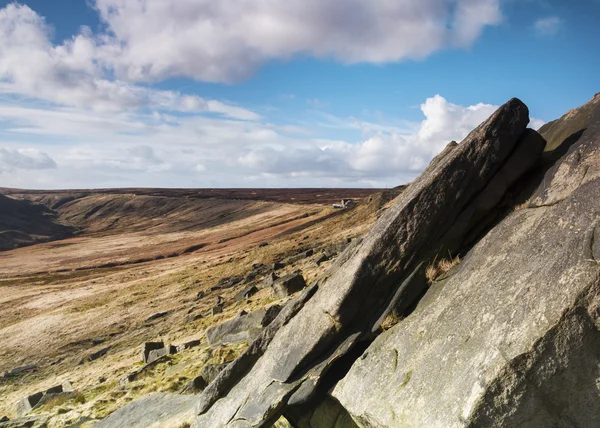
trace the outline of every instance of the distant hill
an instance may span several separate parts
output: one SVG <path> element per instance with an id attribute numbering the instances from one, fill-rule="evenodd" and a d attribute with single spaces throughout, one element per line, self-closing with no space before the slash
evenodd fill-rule
<path id="1" fill-rule="evenodd" d="M 0 251 L 6 250 L 45 241 L 61 239 L 74 235 L 76 231 L 75 227 L 63 224 L 60 220 L 57 212 L 43 205 L 35 203 L 31 201 L 15 199 L 7 196 L 0 195 Z"/>

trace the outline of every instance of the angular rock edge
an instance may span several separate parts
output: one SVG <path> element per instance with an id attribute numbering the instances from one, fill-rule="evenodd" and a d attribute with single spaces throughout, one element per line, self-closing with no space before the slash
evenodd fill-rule
<path id="1" fill-rule="evenodd" d="M 337 260 L 319 286 L 315 285 L 304 292 L 303 296 L 312 295 L 301 308 L 286 311 L 287 307 L 239 359 L 233 362 L 201 395 L 197 409 L 196 427 L 251 427 L 268 426 L 283 412 L 286 406 L 306 404 L 313 397 L 326 373 L 361 341 L 368 343 L 378 334 L 381 321 L 393 310 L 403 312 L 419 298 L 425 289 L 424 272 L 426 265 L 440 255 L 455 254 L 474 225 L 480 224 L 511 184 L 537 162 L 546 142 L 534 131 L 525 131 L 529 121 L 527 107 L 518 99 L 511 99 L 457 145 L 450 144 L 408 188 L 393 206 L 385 212 L 362 241 L 348 248 Z"/>

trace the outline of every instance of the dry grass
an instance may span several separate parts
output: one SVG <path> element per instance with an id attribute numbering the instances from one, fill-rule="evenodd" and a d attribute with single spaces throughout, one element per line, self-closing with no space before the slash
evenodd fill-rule
<path id="1" fill-rule="evenodd" d="M 435 259 L 432 264 L 427 267 L 425 274 L 430 285 L 438 278 L 443 274 L 447 272 L 454 267 L 460 263 L 461 259 L 457 255 L 457 257 L 445 259 L 440 260 L 436 265 Z"/>
<path id="2" fill-rule="evenodd" d="M 518 205 L 514 206 L 513 211 L 519 211 L 528 208 L 532 200 L 528 199 L 522 203 Z"/>
<path id="3" fill-rule="evenodd" d="M 385 331 L 389 330 L 391 328 L 395 325 L 399 323 L 402 319 L 395 311 L 392 311 L 391 313 L 387 315 L 381 325 L 382 330 Z"/>

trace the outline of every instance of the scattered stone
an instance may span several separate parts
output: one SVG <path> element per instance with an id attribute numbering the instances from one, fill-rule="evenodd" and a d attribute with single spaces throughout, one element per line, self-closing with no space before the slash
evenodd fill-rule
<path id="1" fill-rule="evenodd" d="M 168 355 L 168 351 L 167 347 L 163 347 L 163 348 L 152 350 L 148 353 L 148 355 L 146 363 L 149 364 L 155 361 L 156 361 L 162 357 Z"/>
<path id="2" fill-rule="evenodd" d="M 255 280 L 258 275 L 258 272 L 252 271 L 254 272 L 250 272 L 246 277 L 244 281 L 244 284 L 246 284 L 250 283 Z"/>
<path id="3" fill-rule="evenodd" d="M 80 365 L 84 363 L 84 362 L 88 362 L 93 361 L 107 354 L 108 352 L 111 348 L 110 346 L 103 348 L 83 358 L 79 363 Z"/>
<path id="4" fill-rule="evenodd" d="M 224 300 L 224 298 L 220 295 L 215 298 L 215 305 L 219 305 L 223 304 Z"/>
<path id="5" fill-rule="evenodd" d="M 59 385 L 52 387 L 42 393 L 45 395 L 48 394 L 57 394 L 63 392 L 63 387 L 62 385 Z"/>
<path id="6" fill-rule="evenodd" d="M 35 371 L 38 367 L 35 365 L 27 365 L 25 366 L 17 367 L 10 370 L 4 373 L 3 372 L 2 378 L 6 379 L 11 377 L 15 377 L 20 375 L 23 373 L 31 371 Z"/>
<path id="7" fill-rule="evenodd" d="M 184 323 L 188 323 L 193 322 L 199 319 L 203 319 L 203 315 L 199 313 L 195 314 L 191 314 L 185 317 L 184 319 Z"/>
<path id="8" fill-rule="evenodd" d="M 43 392 L 39 392 L 24 398 L 17 403 L 15 411 L 18 417 L 24 416 L 34 408 L 39 402 L 42 398 L 44 394 Z"/>
<path id="9" fill-rule="evenodd" d="M 177 346 L 177 352 L 181 352 L 188 349 L 199 346 L 201 344 L 201 340 L 191 340 L 193 341 L 186 342 Z"/>
<path id="10" fill-rule="evenodd" d="M 201 376 L 197 376 L 187 384 L 184 387 L 180 392 L 180 394 L 197 394 L 201 392 L 205 389 L 208 384 L 205 379 Z"/>
<path id="11" fill-rule="evenodd" d="M 211 313 L 213 316 L 219 314 L 223 312 L 223 305 L 217 305 L 211 308 Z"/>
<path id="12" fill-rule="evenodd" d="M 241 291 L 235 295 L 234 300 L 235 301 L 237 302 L 249 299 L 251 297 L 259 291 L 259 289 L 255 286 L 251 286 Z"/>
<path id="13" fill-rule="evenodd" d="M 272 272 L 266 276 L 264 280 L 264 286 L 267 287 L 271 287 L 276 280 L 279 279 L 279 276 L 273 272 Z"/>
<path id="14" fill-rule="evenodd" d="M 198 291 L 196 295 L 195 300 L 200 300 L 206 296 L 206 292 L 204 291 Z"/>
<path id="15" fill-rule="evenodd" d="M 23 417 L 19 417 L 16 419 L 8 420 L 4 421 L 0 421 L 0 428 L 38 428 L 47 427 L 48 416 L 42 415 L 30 415 Z"/>
<path id="16" fill-rule="evenodd" d="M 313 249 L 309 249 L 307 250 L 303 253 L 303 257 L 306 258 L 313 256 L 314 252 L 314 250 Z"/>
<path id="17" fill-rule="evenodd" d="M 319 266 L 323 263 L 329 260 L 329 256 L 323 253 L 320 253 L 315 260 L 316 265 Z"/>
<path id="18" fill-rule="evenodd" d="M 171 312 L 170 311 L 166 311 L 164 312 L 160 312 L 152 315 L 145 320 L 145 322 L 149 322 L 158 319 L 168 316 Z"/>
<path id="19" fill-rule="evenodd" d="M 98 379 L 98 383 L 102 384 L 102 383 L 106 382 L 106 378 L 105 377 L 101 377 Z"/>
<path id="20" fill-rule="evenodd" d="M 282 262 L 278 261 L 277 261 L 273 263 L 272 263 L 270 267 L 273 271 L 279 270 L 285 267 L 285 266 Z"/>
<path id="21" fill-rule="evenodd" d="M 148 368 L 151 367 L 168 358 L 166 354 L 162 356 L 147 363 L 143 366 L 121 378 L 119 382 L 121 386 L 126 386 L 130 382 L 134 381 L 137 377 L 137 376 Z M 149 352 L 156 352 L 154 350 Z M 162 350 L 164 351 L 164 347 Z"/>
<path id="22" fill-rule="evenodd" d="M 0 423 L 9 421 L 10 420 L 7 416 L 4 416 L 0 417 Z"/>
<path id="23" fill-rule="evenodd" d="M 155 350 L 164 349 L 165 345 L 164 342 L 147 342 L 142 345 L 142 359 L 144 363 L 148 363 L 148 358 L 151 351 Z"/>
<path id="24" fill-rule="evenodd" d="M 244 278 L 240 276 L 232 276 L 234 277 L 229 277 L 223 278 L 212 288 L 219 289 L 223 289 L 230 288 L 244 280 Z"/>
<path id="25" fill-rule="evenodd" d="M 277 297 L 284 298 L 301 290 L 306 287 L 306 283 L 303 277 L 300 273 L 296 272 L 278 279 L 273 283 L 272 287 Z"/>
<path id="26" fill-rule="evenodd" d="M 269 243 L 267 242 L 263 242 L 259 244 L 259 247 L 265 247 L 269 245 Z"/>

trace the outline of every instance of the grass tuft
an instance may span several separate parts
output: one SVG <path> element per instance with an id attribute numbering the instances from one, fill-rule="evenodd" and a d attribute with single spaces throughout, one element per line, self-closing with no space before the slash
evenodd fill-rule
<path id="1" fill-rule="evenodd" d="M 440 260 L 436 265 L 435 261 L 427 267 L 425 274 L 430 285 L 438 278 L 443 274 L 447 272 L 460 263 L 461 259 L 457 255 L 457 257 L 446 259 Z"/>

